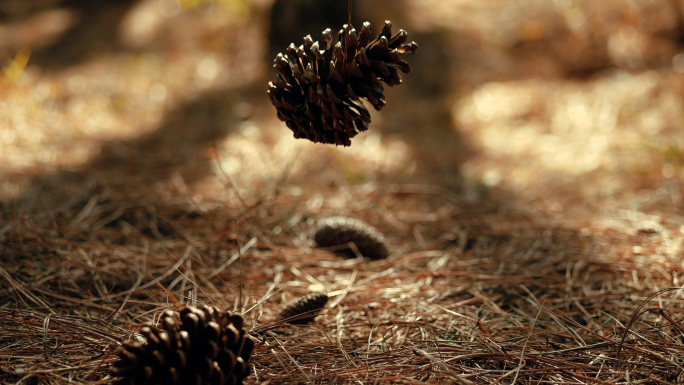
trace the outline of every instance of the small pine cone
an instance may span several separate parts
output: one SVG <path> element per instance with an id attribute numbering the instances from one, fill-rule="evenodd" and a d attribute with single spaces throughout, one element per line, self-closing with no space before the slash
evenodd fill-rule
<path id="1" fill-rule="evenodd" d="M 134 342 L 124 342 L 117 352 L 118 359 L 109 371 L 113 377 L 122 377 L 116 382 L 118 385 L 151 384 L 189 385 L 220 384 L 240 384 L 249 373 L 247 363 L 255 343 L 243 329 L 243 319 L 238 315 L 232 315 L 228 312 L 221 312 L 214 307 L 204 306 L 202 308 L 186 307 L 179 314 L 168 310 L 163 313 L 161 320 L 161 328 L 150 325 L 143 326 L 139 331 L 146 339 L 146 343 Z"/>
<path id="2" fill-rule="evenodd" d="M 331 247 L 335 246 L 346 245 L 352 241 L 360 253 L 364 256 L 374 259 L 385 259 L 388 255 L 388 249 L 386 243 L 382 234 L 368 224 L 356 219 L 341 217 L 331 217 L 322 219 L 318 222 L 315 234 L 315 241 L 318 247 Z M 347 254 L 353 255 L 353 251 L 349 247 L 338 251 Z"/>
<path id="3" fill-rule="evenodd" d="M 409 74 L 411 66 L 400 58 L 400 54 L 415 53 L 418 47 L 416 43 L 405 44 L 408 38 L 407 31 L 401 30 L 392 36 L 391 22 L 386 21 L 383 29 L 375 39 L 370 40 L 372 25 L 366 21 L 358 33 L 353 27 L 345 25 L 338 35 L 338 42 L 334 44 L 331 29 L 323 30 L 323 43 L 314 42 L 308 34 L 304 39 L 304 44 L 298 47 L 291 43 L 285 54 L 278 53 L 274 66 L 279 72 L 276 82 L 270 82 L 268 92 L 271 101 L 278 113 L 278 117 L 293 131 L 295 138 L 305 138 L 315 142 L 349 146 L 353 137 L 361 131 L 366 131 L 372 118 L 360 98 L 366 99 L 378 111 L 385 105 L 384 89 L 380 81 L 390 86 L 399 85 L 402 81 L 399 71 Z"/>
<path id="4" fill-rule="evenodd" d="M 306 324 L 312 322 L 327 302 L 329 298 L 327 294 L 323 293 L 312 293 L 287 305 L 280 314 L 280 318 L 286 322 L 292 324 Z"/>

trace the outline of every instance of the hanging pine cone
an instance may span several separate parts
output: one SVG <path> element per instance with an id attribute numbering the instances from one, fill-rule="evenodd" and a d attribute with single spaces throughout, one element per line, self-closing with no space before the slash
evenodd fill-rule
<path id="1" fill-rule="evenodd" d="M 365 98 L 378 111 L 385 105 L 384 89 L 381 81 L 392 87 L 403 82 L 399 72 L 408 73 L 412 70 L 409 64 L 399 58 L 402 53 L 415 53 L 418 47 L 416 43 L 405 44 L 408 38 L 407 31 L 401 30 L 393 36 L 390 22 L 386 21 L 384 27 L 378 36 L 371 41 L 371 23 L 365 22 L 359 32 L 345 25 L 338 35 L 338 41 L 333 47 L 333 37 L 330 29 L 323 30 L 323 43 L 314 42 L 308 34 L 304 39 L 304 44 L 298 47 L 291 43 L 285 54 L 277 54 L 274 66 L 280 73 L 275 82 L 269 83 L 268 94 L 280 117 L 293 132 L 295 138 L 304 138 L 317 142 L 349 146 L 353 137 L 361 131 L 366 131 L 371 120 L 369 112 L 359 98 Z"/>
<path id="2" fill-rule="evenodd" d="M 160 321 L 161 328 L 150 325 L 143 326 L 140 331 L 146 342 L 125 342 L 117 353 L 118 359 L 110 370 L 112 376 L 121 378 L 116 382 L 120 385 L 142 384 L 147 385 L 160 384 L 180 385 L 229 384 L 240 384 L 249 373 L 247 365 L 254 343 L 243 329 L 243 319 L 238 315 L 232 315 L 228 312 L 221 312 L 214 307 L 204 306 L 200 309 L 186 306 L 179 314 L 169 310 L 164 312 Z"/>
<path id="3" fill-rule="evenodd" d="M 318 222 L 314 238 L 318 247 L 326 247 L 343 246 L 353 242 L 361 255 L 374 259 L 382 259 L 388 257 L 388 249 L 383 235 L 371 226 L 357 219 L 342 217 L 329 217 L 322 219 Z M 349 248 L 345 248 L 336 251 L 354 256 L 354 252 Z"/>
<path id="4" fill-rule="evenodd" d="M 327 294 L 323 293 L 312 293 L 287 305 L 281 313 L 279 317 L 286 322 L 292 324 L 306 324 L 312 322 L 327 302 L 329 298 Z"/>

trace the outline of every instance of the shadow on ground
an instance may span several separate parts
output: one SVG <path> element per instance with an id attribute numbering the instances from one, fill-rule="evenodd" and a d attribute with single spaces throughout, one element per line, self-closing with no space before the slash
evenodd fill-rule
<path id="1" fill-rule="evenodd" d="M 154 185 L 166 181 L 177 174 L 185 184 L 192 184 L 208 176 L 212 170 L 209 150 L 219 141 L 231 133 L 240 118 L 235 116 L 232 106 L 245 100 L 250 91 L 242 89 L 219 91 L 206 94 L 167 113 L 165 119 L 156 131 L 131 140 L 111 141 L 102 144 L 99 154 L 89 162 L 79 167 L 63 169 L 37 176 L 26 190 L 11 202 L 3 202 L 3 210 L 6 214 L 14 210 L 18 213 L 26 212 L 49 216 L 56 211 L 64 211 L 89 199 L 95 191 L 109 190 L 123 199 L 141 199 L 153 203 L 156 199 L 154 194 L 162 194 Z"/>
<path id="2" fill-rule="evenodd" d="M 54 41 L 47 45 L 36 49 L 32 53 L 30 63 L 46 69 L 63 69 L 91 59 L 106 52 L 116 51 L 126 49 L 120 45 L 118 37 L 122 20 L 140 0 L 112 0 L 103 2 L 84 0 L 50 0 L 26 2 L 9 0 L 0 9 L 0 20 L 14 23 L 18 23 L 44 12 L 57 9 L 61 9 L 71 14 L 74 20 L 70 26 Z"/>
<path id="3" fill-rule="evenodd" d="M 153 203 L 161 192 L 154 186 L 177 175 L 184 183 L 190 185 L 206 177 L 211 171 L 210 148 L 233 131 L 241 118 L 234 116 L 233 106 L 246 101 L 268 109 L 268 114 L 275 113 L 261 101 L 266 101 L 265 82 L 236 89 L 214 91 L 182 104 L 166 114 L 164 120 L 154 132 L 135 139 L 103 143 L 99 154 L 89 162 L 79 167 L 60 170 L 36 176 L 29 188 L 11 202 L 2 202 L 2 212 L 41 213 L 47 218 L 56 211 L 65 212 L 85 204 L 93 195 L 108 191 L 115 192 L 128 199 L 143 199 Z M 438 70 L 446 73 L 451 70 L 443 45 L 446 36 L 432 33 L 410 35 L 422 45 L 418 55 L 406 59 L 413 63 L 413 73 L 405 75 L 405 85 L 392 89 L 387 86 L 388 106 L 383 110 L 384 122 L 377 126 L 386 134 L 398 137 L 414 147 L 420 168 L 415 181 L 441 183 L 448 181 L 451 188 L 460 189 L 459 166 L 473 154 L 473 149 L 453 125 L 450 113 L 449 83 L 445 78 L 429 75 Z M 122 19 L 138 1 L 122 0 L 104 3 L 72 0 L 47 2 L 41 7 L 30 8 L 14 18 L 26 18 L 47 8 L 57 6 L 75 10 L 82 16 L 58 41 L 32 53 L 30 64 L 49 69 L 66 69 L 104 52 L 124 49 L 117 41 L 117 29 Z M 298 43 L 305 32 L 326 25 L 341 27 L 346 20 L 346 3 L 335 1 L 322 2 L 314 7 L 309 0 L 295 3 L 277 1 L 272 9 L 271 51 L 283 50 L 286 39 Z M 305 10 L 316 18 L 317 24 L 293 28 L 289 15 L 303 15 Z M 270 56 L 267 60 L 269 67 L 272 60 Z"/>

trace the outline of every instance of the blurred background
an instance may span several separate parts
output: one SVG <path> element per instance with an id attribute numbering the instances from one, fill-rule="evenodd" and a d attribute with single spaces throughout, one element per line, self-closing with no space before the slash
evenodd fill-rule
<path id="1" fill-rule="evenodd" d="M 299 187 L 325 188 L 371 184 L 425 183 L 448 187 L 466 201 L 475 203 L 497 188 L 518 200 L 543 202 L 549 210 L 567 214 L 567 207 L 593 210 L 593 203 L 625 199 L 639 209 L 657 208 L 669 212 L 681 211 L 681 182 L 684 175 L 684 1 L 680 0 L 476 0 L 398 0 L 356 1 L 353 7 L 353 25 L 369 20 L 378 32 L 386 18 L 420 45 L 417 54 L 406 58 L 414 69 L 401 86 L 386 90 L 388 105 L 380 112 L 373 112 L 371 130 L 356 137 L 350 149 L 323 146 L 293 139 L 289 130 L 277 119 L 266 95 L 267 83 L 276 76 L 271 64 L 276 53 L 310 33 L 316 41 L 325 27 L 337 30 L 348 20 L 346 0 L 114 0 L 103 2 L 84 0 L 5 0 L 0 3 L 0 195 L 3 214 L 19 208 L 40 213 L 79 204 L 95 191 L 126 195 L 127 199 L 156 199 L 177 193 L 221 196 L 227 200 L 236 195 L 255 196 L 286 183 L 294 195 Z M 236 189 L 225 191 L 224 175 L 229 175 Z"/>
<path id="2" fill-rule="evenodd" d="M 498 381 L 513 374 L 581 378 L 634 378 L 673 382 L 682 371 L 659 342 L 681 352 L 679 326 L 670 320 L 678 310 L 656 297 L 662 312 L 639 315 L 623 350 L 627 361 L 614 373 L 605 364 L 614 351 L 604 342 L 619 339 L 632 311 L 655 290 L 681 285 L 684 227 L 684 0 L 355 0 L 351 19 L 357 28 L 367 19 L 378 32 L 386 19 L 420 45 L 416 54 L 405 57 L 413 69 L 400 86 L 386 88 L 386 107 L 372 112 L 372 124 L 345 148 L 297 140 L 278 118 L 265 90 L 277 74 L 271 65 L 276 54 L 309 34 L 318 41 L 324 28 L 339 30 L 348 19 L 347 0 L 0 0 L 0 262 L 0 300 L 5 316 L 2 372 L 24 382 L 103 380 L 102 353 L 112 348 L 112 332 L 130 338 L 130 326 L 155 318 L 173 297 L 204 301 L 228 308 L 250 303 L 248 323 L 262 323 L 275 318 L 278 306 L 311 291 L 329 290 L 345 302 L 319 325 L 338 325 L 331 340 L 317 325 L 306 336 L 320 335 L 321 344 L 301 344 L 297 335 L 289 346 L 345 346 L 337 360 L 311 366 L 313 373 L 356 382 L 357 368 L 338 378 L 351 352 L 384 352 L 394 363 L 382 366 L 391 380 L 399 369 L 424 382 L 441 380 L 431 361 L 473 350 L 487 354 L 457 364 Z M 345 260 L 311 248 L 317 217 L 348 215 L 370 223 L 386 236 L 392 254 L 384 261 Z M 549 361 L 543 375 L 531 358 L 526 373 L 510 359 L 520 347 L 526 352 L 556 350 L 560 361 Z M 67 325 L 61 315 L 102 331 L 65 346 L 62 332 Z M 290 376 L 290 370 L 277 370 L 272 355 L 256 355 L 260 379 Z M 430 352 L 416 362 L 412 342 Z M 561 373 L 555 362 L 582 363 Z M 393 365 L 402 350 L 410 366 Z M 446 338 L 443 352 L 433 338 Z M 644 342 L 637 351 L 626 347 Z"/>

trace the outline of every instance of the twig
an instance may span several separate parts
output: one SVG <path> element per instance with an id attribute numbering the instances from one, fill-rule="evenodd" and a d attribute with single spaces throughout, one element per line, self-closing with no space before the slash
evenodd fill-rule
<path id="1" fill-rule="evenodd" d="M 46 316 L 44 321 L 43 324 L 43 349 L 44 353 L 45 361 L 49 362 L 49 359 L 47 345 L 47 339 L 48 327 L 50 319 L 52 313 L 51 313 Z"/>
<path id="2" fill-rule="evenodd" d="M 231 258 L 207 276 L 207 279 L 211 279 L 220 273 L 229 266 L 236 260 L 241 257 L 240 255 L 248 250 L 256 243 L 258 239 L 254 237 L 246 244 L 241 248 L 239 248 L 238 252 L 234 254 Z"/>
<path id="3" fill-rule="evenodd" d="M 516 383 L 520 370 L 524 364 L 524 357 L 525 351 L 531 335 L 542 311 L 544 308 L 544 304 L 547 302 L 545 298 L 540 306 L 536 316 L 530 328 L 522 348 L 521 352 L 518 366 L 515 370 L 515 376 L 512 382 L 514 384 Z"/>
<path id="4" fill-rule="evenodd" d="M 243 310 L 242 303 L 242 291 L 243 281 L 242 258 L 242 253 L 241 251 L 238 227 L 237 218 L 234 218 L 235 229 L 236 233 L 236 242 L 238 250 L 239 268 L 239 303 L 238 307 L 242 313 Z"/>

